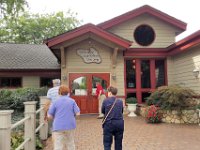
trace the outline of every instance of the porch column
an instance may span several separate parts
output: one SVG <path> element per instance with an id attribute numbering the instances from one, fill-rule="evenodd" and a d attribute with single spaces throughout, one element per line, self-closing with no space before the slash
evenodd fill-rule
<path id="1" fill-rule="evenodd" d="M 117 47 L 115 48 L 114 48 L 112 56 L 111 72 L 111 82 L 113 86 L 116 86 L 117 74 L 116 72 L 117 58 L 119 48 Z"/>
<path id="2" fill-rule="evenodd" d="M 67 65 L 66 62 L 66 51 L 64 47 L 62 47 L 64 46 L 60 47 L 61 55 L 61 83 L 67 85 L 68 83 L 68 78 L 66 66 Z"/>

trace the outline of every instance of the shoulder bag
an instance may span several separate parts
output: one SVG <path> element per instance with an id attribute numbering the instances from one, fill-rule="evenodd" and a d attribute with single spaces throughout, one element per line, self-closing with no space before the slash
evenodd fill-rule
<path id="1" fill-rule="evenodd" d="M 115 104 L 116 104 L 117 98 L 115 98 L 115 100 L 112 106 L 104 119 L 103 119 L 102 124 L 102 126 L 105 122 L 108 116 L 112 110 Z"/>

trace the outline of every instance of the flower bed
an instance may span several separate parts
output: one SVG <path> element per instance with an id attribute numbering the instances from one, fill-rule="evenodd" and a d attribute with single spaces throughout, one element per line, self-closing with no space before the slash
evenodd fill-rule
<path id="1" fill-rule="evenodd" d="M 198 111 L 196 110 L 183 110 L 179 112 L 180 111 L 174 110 L 160 110 L 161 115 L 162 114 L 161 118 L 162 116 L 162 122 L 169 123 L 180 123 L 191 124 L 195 124 L 199 123 Z M 138 110 L 137 113 L 142 116 L 145 117 L 146 117 L 146 113 L 147 109 L 151 106 L 140 105 L 137 110 Z"/>

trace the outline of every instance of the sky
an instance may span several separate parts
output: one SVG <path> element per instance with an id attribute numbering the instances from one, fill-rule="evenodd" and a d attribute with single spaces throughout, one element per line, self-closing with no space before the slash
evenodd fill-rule
<path id="1" fill-rule="evenodd" d="M 29 11 L 33 13 L 51 13 L 61 11 L 66 12 L 70 9 L 73 12 L 77 13 L 77 18 L 83 21 L 82 24 L 90 23 L 97 24 L 108 20 L 127 12 L 135 9 L 144 5 L 149 5 L 157 9 L 186 23 L 187 23 L 187 30 L 178 36 L 177 35 L 176 41 L 178 41 L 200 29 L 200 6 L 199 8 L 200 1 L 196 0 L 27 0 L 29 5 Z"/>

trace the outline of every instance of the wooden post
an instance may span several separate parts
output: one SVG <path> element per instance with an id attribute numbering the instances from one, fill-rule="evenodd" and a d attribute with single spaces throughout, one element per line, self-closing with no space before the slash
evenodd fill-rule
<path id="1" fill-rule="evenodd" d="M 11 147 L 11 115 L 13 112 L 13 110 L 2 110 L 4 111 L 0 111 L 0 123 L 1 121 L 0 126 L 0 150 L 9 150 L 11 149 L 10 145 Z"/>
<path id="2" fill-rule="evenodd" d="M 25 130 L 24 137 L 25 139 L 29 138 L 32 140 L 29 140 L 27 144 L 26 143 L 24 147 L 25 149 L 26 150 L 35 150 L 36 143 L 35 139 L 35 135 L 36 119 L 36 103 L 38 102 L 34 101 L 27 101 L 29 102 L 24 102 L 25 108 L 25 117 L 26 117 L 30 116 L 31 118 L 25 121 Z"/>
<path id="3" fill-rule="evenodd" d="M 41 141 L 42 140 L 46 140 L 48 137 L 48 122 L 47 124 L 44 120 L 45 113 L 44 108 L 40 113 L 40 124 L 44 123 L 44 126 L 40 129 L 39 133 Z M 40 108 L 42 108 L 43 106 L 43 109 L 47 100 L 48 100 L 46 96 L 41 96 L 40 99 Z"/>

